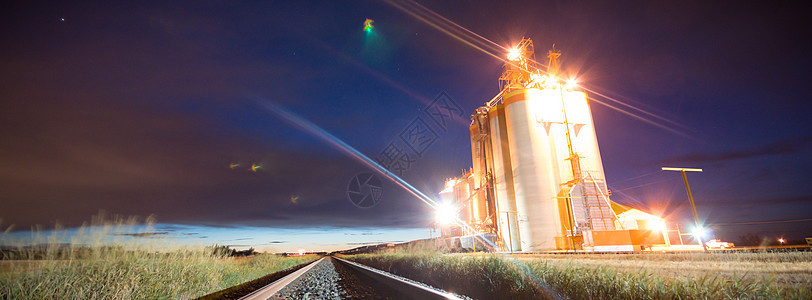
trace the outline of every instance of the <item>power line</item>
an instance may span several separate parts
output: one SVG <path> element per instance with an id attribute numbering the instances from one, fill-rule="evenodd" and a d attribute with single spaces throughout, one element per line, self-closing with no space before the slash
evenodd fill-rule
<path id="1" fill-rule="evenodd" d="M 406 0 L 386 0 L 389 4 L 432 27 L 453 38 L 483 53 L 505 62 L 511 63 L 500 53 L 508 49 L 446 18 L 414 1 Z M 626 103 L 620 100 L 579 84 L 580 89 L 590 92 L 594 96 L 590 100 L 633 118 L 651 125 L 684 137 L 692 138 L 689 134 L 669 126 L 666 123 L 685 129 L 691 128 L 638 107 Z M 527 60 L 542 68 L 546 65 L 528 57 Z M 514 65 L 532 74 L 534 70 L 527 70 L 522 67 Z M 557 76 L 538 69 L 543 73 L 552 76 Z M 607 102 L 609 101 L 619 104 L 617 106 Z M 596 98 L 601 98 L 608 101 L 602 101 Z M 627 108 L 619 107 L 619 105 Z"/>
<path id="2" fill-rule="evenodd" d="M 623 179 L 615 181 L 612 182 L 616 185 L 620 182 L 624 182 L 631 181 L 648 176 L 649 176 L 662 173 L 661 172 L 661 170 L 657 170 L 657 171 L 652 172 L 637 176 Z"/>
<path id="3" fill-rule="evenodd" d="M 650 182 L 634 186 L 620 189 L 614 189 L 613 192 L 625 191 L 626 190 L 634 189 L 646 186 L 657 184 L 658 184 L 669 180 L 661 180 L 659 181 Z"/>

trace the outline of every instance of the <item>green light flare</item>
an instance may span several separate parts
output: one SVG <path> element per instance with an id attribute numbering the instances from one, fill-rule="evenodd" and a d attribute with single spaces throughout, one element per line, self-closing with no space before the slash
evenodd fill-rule
<path id="1" fill-rule="evenodd" d="M 374 27 L 373 25 L 374 21 L 375 20 L 369 19 L 367 18 L 364 22 L 364 31 L 368 33 L 370 33 L 373 31 Z"/>

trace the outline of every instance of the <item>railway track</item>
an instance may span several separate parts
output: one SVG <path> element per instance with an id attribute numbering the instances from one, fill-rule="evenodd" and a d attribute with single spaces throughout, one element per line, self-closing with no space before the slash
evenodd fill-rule
<path id="1" fill-rule="evenodd" d="M 467 299 L 466 297 L 453 294 L 382 271 L 342 259 L 330 256 L 326 256 L 248 294 L 238 299 L 383 299 Z"/>

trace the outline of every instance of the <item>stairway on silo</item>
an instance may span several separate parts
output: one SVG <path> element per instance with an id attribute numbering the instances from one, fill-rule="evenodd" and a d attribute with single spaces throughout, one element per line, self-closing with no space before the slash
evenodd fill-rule
<path id="1" fill-rule="evenodd" d="M 590 177 L 582 179 L 581 186 L 583 194 L 582 198 L 591 230 L 615 230 L 614 223 L 614 214 L 611 210 L 608 197 L 609 193 L 604 179 L 595 179 Z"/>

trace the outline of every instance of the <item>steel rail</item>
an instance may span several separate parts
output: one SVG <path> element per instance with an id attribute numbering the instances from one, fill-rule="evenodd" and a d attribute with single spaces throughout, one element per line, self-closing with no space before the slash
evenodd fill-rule
<path id="1" fill-rule="evenodd" d="M 249 300 L 260 299 L 264 300 L 269 298 L 284 288 L 289 284 L 297 279 L 302 275 L 308 271 L 313 267 L 322 261 L 329 257 L 323 257 L 302 268 L 259 289 L 258 289 L 251 293 L 240 298 L 240 300 Z"/>
<path id="2" fill-rule="evenodd" d="M 437 290 L 412 282 L 403 279 L 386 272 L 357 263 L 335 257 L 332 257 L 337 261 L 365 276 L 367 279 L 372 280 L 390 289 L 395 292 L 408 298 L 425 300 L 426 299 L 463 299 L 453 294 Z"/>
<path id="3" fill-rule="evenodd" d="M 424 286 L 404 279 L 386 272 L 357 263 L 340 258 L 327 256 L 317 260 L 302 268 L 257 290 L 238 299 L 242 300 L 269 299 L 295 281 L 304 274 L 311 270 L 314 266 L 325 260 L 332 259 L 340 264 L 356 275 L 361 279 L 371 286 L 380 288 L 388 294 L 393 294 L 399 298 L 406 298 L 426 300 L 431 299 L 463 299 L 456 295 Z"/>

